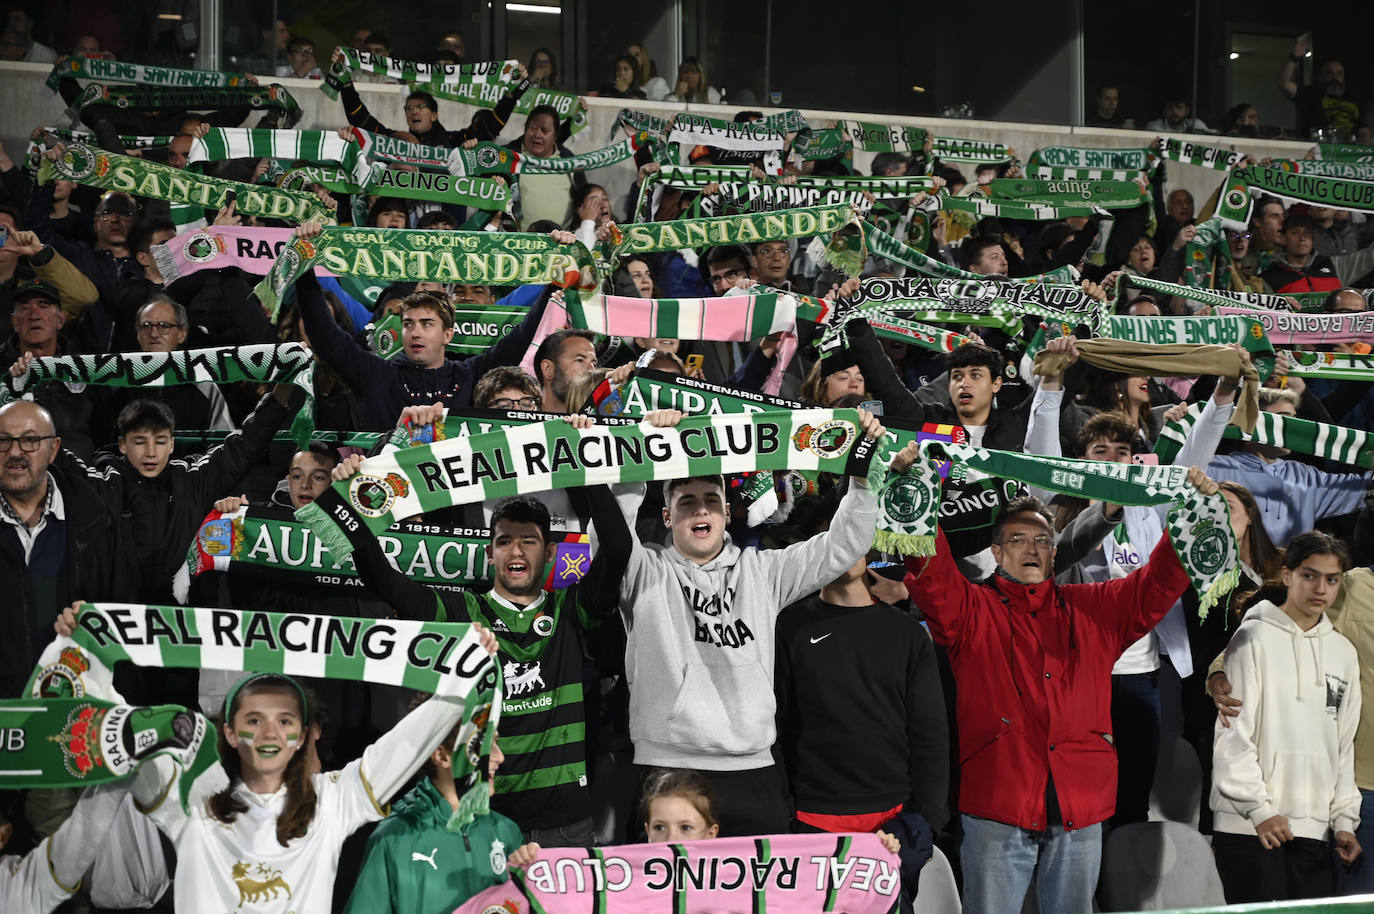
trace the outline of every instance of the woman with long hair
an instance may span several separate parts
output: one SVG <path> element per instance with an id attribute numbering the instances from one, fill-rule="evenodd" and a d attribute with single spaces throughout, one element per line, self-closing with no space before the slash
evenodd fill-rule
<path id="1" fill-rule="evenodd" d="M 695 57 L 688 57 L 683 59 L 678 71 L 675 88 L 669 99 L 681 102 L 688 102 L 718 104 L 720 100 L 720 92 L 709 85 L 705 69 L 700 60 Z"/>
<path id="2" fill-rule="evenodd" d="M 647 94 L 640 88 L 641 78 L 639 62 L 634 56 L 627 54 L 616 58 L 614 63 L 611 81 L 602 85 L 597 92 L 598 97 L 645 99 Z"/>
<path id="3" fill-rule="evenodd" d="M 557 74 L 556 59 L 553 53 L 549 48 L 540 46 L 533 51 L 527 68 L 531 82 L 532 87 L 553 90 L 561 89 Z"/>
<path id="4" fill-rule="evenodd" d="M 654 100 L 660 100 L 669 96 L 670 88 L 666 81 L 657 71 L 656 64 L 648 53 L 646 44 L 642 41 L 636 41 L 626 45 L 625 54 L 635 58 L 639 66 L 640 81 L 636 87 L 643 90 L 647 99 Z"/>
<path id="5" fill-rule="evenodd" d="M 166 756 L 145 763 L 135 778 L 132 792 L 140 810 L 150 816 L 176 847 L 175 907 L 187 911 L 218 909 L 255 914 L 323 914 L 330 911 L 339 854 L 344 840 L 358 827 L 386 816 L 388 800 L 405 784 L 464 715 L 463 701 L 437 697 L 415 709 L 339 772 L 311 773 L 308 732 L 313 719 L 305 690 L 294 678 L 261 672 L 244 677 L 229 690 L 217 729 L 220 764 L 201 774 L 190 788 L 188 810 L 179 799 L 182 768 Z M 68 607 L 59 618 L 55 630 L 69 637 L 75 629 L 77 607 Z M 481 640 L 482 662 L 496 650 L 492 632 L 474 623 Z M 473 728 L 485 727 L 486 717 L 476 714 Z M 458 658 L 454 666 L 472 667 L 474 661 Z"/>

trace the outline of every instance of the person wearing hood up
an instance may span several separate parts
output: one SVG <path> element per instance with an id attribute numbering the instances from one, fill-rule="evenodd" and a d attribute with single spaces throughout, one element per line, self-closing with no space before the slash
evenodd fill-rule
<path id="1" fill-rule="evenodd" d="M 1363 852 L 1355 834 L 1360 820 L 1361 795 L 1355 783 L 1354 741 L 1361 711 L 1360 666 L 1355 648 L 1325 615 L 1336 599 L 1350 561 L 1345 545 L 1325 533 L 1310 531 L 1293 538 L 1286 551 L 1281 572 L 1282 603 L 1262 599 L 1250 608 L 1227 648 L 1224 667 L 1233 699 L 1240 699 L 1239 715 L 1216 724 L 1210 806 L 1214 813 L 1213 849 L 1228 904 L 1325 897 L 1332 893 L 1335 879 L 1331 846 L 1342 865 L 1352 864 Z"/>

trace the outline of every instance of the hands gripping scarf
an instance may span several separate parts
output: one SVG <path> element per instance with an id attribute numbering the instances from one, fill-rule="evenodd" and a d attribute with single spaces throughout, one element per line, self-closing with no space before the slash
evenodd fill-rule
<path id="1" fill-rule="evenodd" d="M 338 99 L 338 84 L 352 82 L 352 73 L 361 72 L 386 76 L 396 80 L 415 84 L 416 88 L 470 86 L 508 86 L 515 83 L 519 67 L 518 60 L 490 61 L 456 64 L 433 64 L 414 62 L 340 46 L 344 60 L 330 64 L 331 79 L 321 81 L 320 90 L 331 99 Z"/>
<path id="2" fill-rule="evenodd" d="M 234 670 L 344 679 L 406 687 L 465 701 L 462 738 L 469 751 L 454 752 L 455 773 L 461 785 L 474 771 L 477 743 L 486 753 L 500 713 L 500 672 L 471 625 L 123 604 L 84 605 L 72 638 L 59 637 L 47 648 L 25 690 L 25 700 L 0 701 L 0 731 L 19 734 L 8 742 L 21 751 L 0 753 L 0 779 L 12 787 L 79 787 L 124 778 L 153 757 L 168 756 L 181 768 L 180 799 L 184 810 L 195 778 L 217 762 L 215 726 L 201 715 L 177 706 L 129 707 L 111 685 L 115 663 L 128 660 L 140 666 Z M 480 804 L 488 785 L 465 786 L 464 804 Z"/>
<path id="3" fill-rule="evenodd" d="M 49 356 L 34 358 L 25 373 L 17 377 L 5 376 L 0 384 L 0 404 L 20 398 L 38 384 L 46 382 L 129 388 L 149 388 L 210 382 L 227 383 L 242 381 L 290 383 L 306 392 L 306 403 L 292 421 L 293 439 L 302 446 L 308 443 L 313 429 L 313 358 L 309 349 L 299 343 L 282 343 L 159 352 L 114 353 L 95 355 Z"/>
<path id="4" fill-rule="evenodd" d="M 1228 505 L 1219 493 L 1203 497 L 1186 480 L 1188 468 L 1179 466 L 1147 466 L 1055 458 L 946 443 L 921 442 L 921 457 L 909 472 L 892 478 L 880 494 L 881 519 L 874 547 L 919 555 L 933 553 L 940 500 L 940 480 L 934 455 L 939 454 L 953 462 L 951 477 L 961 476 L 968 468 L 1052 491 L 1120 505 L 1154 505 L 1174 502 L 1165 524 L 1175 550 L 1200 599 L 1200 618 L 1239 581 L 1239 551 L 1230 525 Z"/>
<path id="5" fill-rule="evenodd" d="M 357 475 L 333 485 L 318 500 L 297 510 L 297 518 L 309 526 L 337 559 L 352 553 L 354 537 L 376 535 L 401 519 L 427 511 L 494 498 L 600 483 L 643 481 L 765 470 L 797 469 L 867 476 L 874 447 L 863 435 L 855 410 L 807 410 L 687 417 L 676 428 L 656 428 L 645 424 L 577 430 L 561 419 L 389 451 L 364 462 Z"/>

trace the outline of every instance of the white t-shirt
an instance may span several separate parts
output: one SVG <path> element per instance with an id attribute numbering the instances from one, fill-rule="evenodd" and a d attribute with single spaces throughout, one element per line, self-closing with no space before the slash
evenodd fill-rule
<path id="1" fill-rule="evenodd" d="M 176 909 L 210 914 L 329 914 L 337 865 L 343 841 L 360 826 L 384 816 L 362 774 L 360 759 L 340 770 L 312 776 L 317 798 L 316 812 L 304 837 L 292 839 L 285 848 L 277 841 L 276 824 L 286 802 L 286 787 L 269 796 L 259 796 L 240 784 L 233 793 L 249 807 L 229 824 L 210 817 L 202 795 L 191 806 L 190 814 L 183 814 L 173 786 L 161 804 L 148 813 L 176 845 L 178 864 L 174 885 Z"/>
<path id="2" fill-rule="evenodd" d="M 963 426 L 966 431 L 968 436 L 968 443 L 974 447 L 981 447 L 987 427 L 986 425 L 972 425 L 966 424 Z"/>

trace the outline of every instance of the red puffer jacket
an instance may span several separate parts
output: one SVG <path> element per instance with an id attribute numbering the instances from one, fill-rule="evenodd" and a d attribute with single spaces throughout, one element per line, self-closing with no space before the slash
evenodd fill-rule
<path id="1" fill-rule="evenodd" d="M 1046 781 L 1052 773 L 1065 828 L 1083 828 L 1109 818 L 1114 813 L 1117 773 L 1111 718 L 1111 668 L 1125 648 L 1152 629 L 1190 584 L 1167 536 L 1157 545 L 1145 567 L 1124 578 L 1101 583 L 1023 585 L 998 576 L 981 585 L 971 583 L 958 571 L 941 531 L 934 558 L 907 558 L 906 587 L 927 619 L 935 640 L 947 647 L 956 683 L 961 777 L 959 809 L 966 814 L 1034 830 L 1046 829 Z"/>

